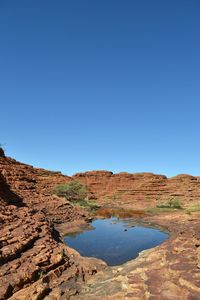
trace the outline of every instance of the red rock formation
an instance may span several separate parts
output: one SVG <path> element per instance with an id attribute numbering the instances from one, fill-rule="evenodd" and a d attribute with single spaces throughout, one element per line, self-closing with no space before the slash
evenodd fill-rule
<path id="1" fill-rule="evenodd" d="M 52 187 L 56 184 L 62 182 L 68 182 L 69 178 L 53 173 L 42 170 L 38 170 L 26 165 L 17 162 L 11 158 L 0 157 L 0 257 L 0 299 L 30 299 L 42 299 L 48 295 L 49 299 L 60 299 L 61 295 L 65 293 L 65 300 L 71 294 L 75 293 L 78 288 L 77 280 L 85 280 L 89 274 L 96 272 L 96 268 L 101 264 L 96 260 L 82 259 L 78 253 L 67 247 L 59 240 L 59 235 L 54 231 L 53 222 L 56 223 L 78 220 L 85 217 L 85 213 L 75 208 L 69 203 L 63 200 L 52 196 Z"/>
<path id="2" fill-rule="evenodd" d="M 59 240 L 59 236 L 55 229 L 55 225 L 73 222 L 73 224 L 89 217 L 86 212 L 73 206 L 70 202 L 52 195 L 52 191 L 55 185 L 68 182 L 73 179 L 77 179 L 86 184 L 92 198 L 96 198 L 102 205 L 109 206 L 141 209 L 153 206 L 159 202 L 174 197 L 182 202 L 185 206 L 198 203 L 200 195 L 200 178 L 182 174 L 172 178 L 167 178 L 162 175 L 156 175 L 149 173 L 132 174 L 124 173 L 115 174 L 105 171 L 96 171 L 76 174 L 73 178 L 65 176 L 58 172 L 53 172 L 42 169 L 37 169 L 4 156 L 4 153 L 0 153 L 0 286 L 0 300 L 9 298 L 22 300 L 43 299 L 53 300 L 58 299 L 68 299 L 70 295 L 76 294 L 80 288 L 80 283 L 90 275 L 96 272 L 96 268 L 101 267 L 97 261 L 81 258 L 79 254 L 64 245 Z M 199 268 L 199 237 L 196 236 L 198 232 L 198 218 L 194 219 L 189 217 L 183 213 L 177 216 L 173 225 L 172 216 L 169 214 L 165 225 L 163 216 L 156 222 L 167 226 L 171 224 L 174 233 L 177 227 L 181 231 L 174 235 L 174 239 L 161 248 L 163 252 L 158 249 L 158 256 L 164 253 L 166 260 L 162 270 L 167 273 L 167 269 L 169 265 L 176 268 L 177 259 L 176 250 L 186 256 L 181 256 L 187 261 L 187 250 L 194 252 L 195 259 L 191 258 L 192 262 L 187 262 L 184 266 L 184 261 L 180 260 L 184 272 L 180 271 L 183 279 L 181 284 L 186 285 L 188 280 L 190 287 L 185 287 L 184 295 L 195 295 L 200 291 L 196 287 L 196 281 L 199 275 L 193 264 Z M 145 261 L 138 265 L 138 274 L 142 278 L 137 280 L 137 273 L 131 280 L 135 281 L 141 289 L 140 294 L 142 296 L 143 277 L 146 278 L 146 285 L 153 296 L 154 279 L 158 265 L 157 266 L 156 249 L 152 256 L 152 263 L 148 267 Z M 128 270 L 122 268 L 122 275 L 119 271 L 119 277 L 130 272 L 135 274 L 132 268 L 128 266 Z M 187 270 L 195 273 L 187 280 Z M 101 281 L 101 292 L 105 294 L 106 289 Z M 173 298 L 173 288 L 169 287 L 170 292 Z M 114 292 L 110 299 L 116 299 Z M 174 251 L 175 255 L 169 255 L 170 251 Z M 175 272 L 174 283 L 177 279 Z M 189 225 L 190 231 L 186 230 Z M 194 288 L 195 292 L 189 290 Z"/>
<path id="3" fill-rule="evenodd" d="M 189 175 L 180 175 L 170 178 L 163 175 L 156 175 L 152 173 L 137 173 L 133 174 L 125 173 L 113 174 L 112 172 L 102 171 L 90 171 L 92 172 L 79 173 L 73 176 L 73 178 L 78 180 L 87 185 L 88 188 L 95 199 L 96 197 L 102 205 L 116 205 L 114 206 L 124 205 L 139 209 L 143 209 L 150 206 L 154 206 L 161 201 L 166 201 L 172 198 L 175 198 L 179 200 L 185 205 L 198 204 L 198 200 L 200 197 L 200 177 L 196 177 Z"/>
<path id="4" fill-rule="evenodd" d="M 58 223 L 65 222 L 71 220 L 76 220 L 85 215 L 84 211 L 78 210 L 74 208 L 71 204 L 63 199 L 58 198 L 52 195 L 52 191 L 55 185 L 62 183 L 68 183 L 71 179 L 70 177 L 61 175 L 60 173 L 47 171 L 42 169 L 36 169 L 31 166 L 20 163 L 10 158 L 4 158 L 0 157 L 0 170 L 11 189 L 18 194 L 18 196 L 22 198 L 25 205 L 35 210 L 43 211 L 48 218 L 48 219 Z"/>

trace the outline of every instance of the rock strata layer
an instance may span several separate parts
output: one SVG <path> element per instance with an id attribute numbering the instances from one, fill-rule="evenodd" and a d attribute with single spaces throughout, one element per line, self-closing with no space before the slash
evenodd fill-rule
<path id="1" fill-rule="evenodd" d="M 104 171 L 89 171 L 91 172 L 79 173 L 73 176 L 76 179 L 87 185 L 92 197 L 98 199 L 99 203 L 106 206 L 110 205 L 117 206 L 126 206 L 126 208 L 139 209 L 143 209 L 152 206 L 152 207 L 161 202 L 167 201 L 170 199 L 178 199 L 183 205 L 188 206 L 199 204 L 200 194 L 200 177 L 196 177 L 184 174 L 169 178 L 163 175 L 158 175 L 151 173 L 134 173 L 136 174 L 123 173 L 113 174 L 112 172 Z"/>
<path id="2" fill-rule="evenodd" d="M 190 216 L 183 211 L 165 212 L 160 215 L 148 216 L 142 216 L 146 222 L 158 224 L 168 229 L 170 233 L 170 239 L 161 245 L 143 253 L 140 257 L 121 266 L 109 268 L 100 260 L 83 258 L 74 250 L 64 245 L 60 239 L 58 228 L 63 232 L 72 230 L 90 219 L 89 213 L 75 206 L 64 199 L 53 196 L 52 191 L 57 184 L 69 182 L 74 179 L 78 180 L 85 184 L 89 192 L 89 198 L 94 199 L 102 206 L 139 210 L 156 206 L 159 202 L 167 201 L 172 198 L 180 200 L 184 207 L 199 205 L 200 193 L 200 178 L 187 175 L 181 175 L 171 178 L 165 176 L 148 173 L 133 174 L 123 173 L 115 174 L 105 171 L 95 171 L 76 174 L 72 177 L 62 175 L 60 172 L 53 172 L 19 163 L 13 159 L 5 157 L 4 152 L 0 153 L 0 295 L 0 299 L 24 300 L 45 299 L 49 300 L 68 299 L 96 299 L 175 300 L 200 300 L 200 257 L 199 212 L 192 212 Z"/>
<path id="3" fill-rule="evenodd" d="M 65 246 L 59 239 L 59 234 L 55 231 L 54 224 L 72 221 L 75 222 L 80 219 L 87 219 L 86 213 L 74 207 L 62 199 L 56 198 L 52 196 L 52 188 L 55 183 L 68 182 L 70 178 L 62 176 L 57 180 L 57 174 L 49 175 L 47 179 L 45 171 L 38 170 L 9 158 L 0 157 L 0 230 L 1 234 L 0 239 L 0 299 L 12 299 L 19 300 L 24 299 L 28 300 L 39 299 L 68 299 L 71 294 L 75 294 L 80 288 L 80 283 L 84 281 L 100 268 L 106 265 L 96 259 L 84 259 L 75 251 Z"/>

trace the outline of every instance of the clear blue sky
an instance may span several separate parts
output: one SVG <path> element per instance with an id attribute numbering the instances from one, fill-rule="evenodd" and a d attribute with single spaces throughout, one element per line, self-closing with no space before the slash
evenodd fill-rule
<path id="1" fill-rule="evenodd" d="M 4 146 L 8 155 L 27 163 L 53 170 L 60 170 L 67 175 L 82 171 L 100 169 L 105 169 L 117 172 L 123 171 L 134 172 L 150 171 L 171 176 L 181 173 L 200 174 L 200 0 L 125 0 L 61 0 L 57 1 L 47 0 L 1 0 L 0 5 L 0 99 L 1 103 L 0 132 L 0 141 Z"/>

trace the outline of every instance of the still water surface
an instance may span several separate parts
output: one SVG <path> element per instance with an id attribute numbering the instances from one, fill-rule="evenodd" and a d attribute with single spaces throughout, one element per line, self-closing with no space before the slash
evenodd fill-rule
<path id="1" fill-rule="evenodd" d="M 66 244 L 75 249 L 83 256 L 100 258 L 105 261 L 110 266 L 122 264 L 132 259 L 136 258 L 141 251 L 154 247 L 160 244 L 168 238 L 168 234 L 158 229 L 148 227 L 144 227 L 140 225 L 133 224 L 133 220 L 118 220 L 115 218 L 109 218 L 111 219 L 95 220 L 91 223 L 92 228 L 83 232 L 69 235 L 65 236 L 64 240 Z"/>

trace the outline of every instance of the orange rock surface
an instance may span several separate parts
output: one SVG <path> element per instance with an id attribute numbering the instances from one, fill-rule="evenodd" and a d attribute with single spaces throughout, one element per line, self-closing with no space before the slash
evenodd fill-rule
<path id="1" fill-rule="evenodd" d="M 161 245 L 144 253 L 138 258 L 119 267 L 105 267 L 104 263 L 98 260 L 82 258 L 76 251 L 64 245 L 56 228 L 63 228 L 62 233 L 71 226 L 78 226 L 90 218 L 89 213 L 65 200 L 52 195 L 52 191 L 55 185 L 68 182 L 74 179 L 78 180 L 85 184 L 89 192 L 89 197 L 104 207 L 120 208 L 138 210 L 142 211 L 146 208 L 154 207 L 161 202 L 174 198 L 179 200 L 184 208 L 200 204 L 200 178 L 188 175 L 181 175 L 171 178 L 165 176 L 148 173 L 133 174 L 123 173 L 116 174 L 106 171 L 95 171 L 76 174 L 72 177 L 62 175 L 60 172 L 53 172 L 26 165 L 4 156 L 4 151 L 0 151 L 0 295 L 0 299 L 24 300 L 43 299 L 51 300 L 66 299 L 97 299 L 174 300 L 200 300 L 200 245 L 199 224 L 200 212 L 195 212 L 189 215 L 182 210 L 162 213 L 158 215 L 141 215 L 144 221 L 160 225 L 169 230 L 170 234 L 170 239 Z"/>
<path id="2" fill-rule="evenodd" d="M 47 296 L 50 299 L 59 299 L 64 294 L 66 299 L 72 294 L 76 293 L 79 288 L 79 282 L 83 281 L 91 274 L 95 273 L 99 266 L 104 265 L 93 259 L 82 259 L 79 254 L 63 244 L 54 228 L 54 223 L 60 223 L 79 220 L 80 219 L 87 219 L 86 213 L 74 207 L 63 199 L 57 198 L 52 196 L 52 187 L 56 184 L 62 182 L 68 182 L 69 178 L 53 173 L 53 176 L 48 172 L 19 163 L 12 159 L 1 156 L 0 159 L 0 230 L 1 234 L 0 239 L 0 299 L 42 299 Z"/>
<path id="3" fill-rule="evenodd" d="M 196 177 L 189 175 L 184 175 L 184 174 L 169 178 L 163 175 L 156 175 L 152 173 L 134 173 L 136 174 L 123 173 L 113 174 L 112 172 L 104 171 L 90 171 L 92 172 L 78 173 L 73 177 L 86 185 L 91 193 L 91 197 L 97 198 L 102 205 L 112 205 L 118 206 L 122 205 L 131 208 L 143 209 L 147 207 L 154 206 L 160 202 L 174 198 L 179 200 L 183 205 L 188 206 L 192 204 L 199 204 L 200 194 L 200 177 Z"/>

